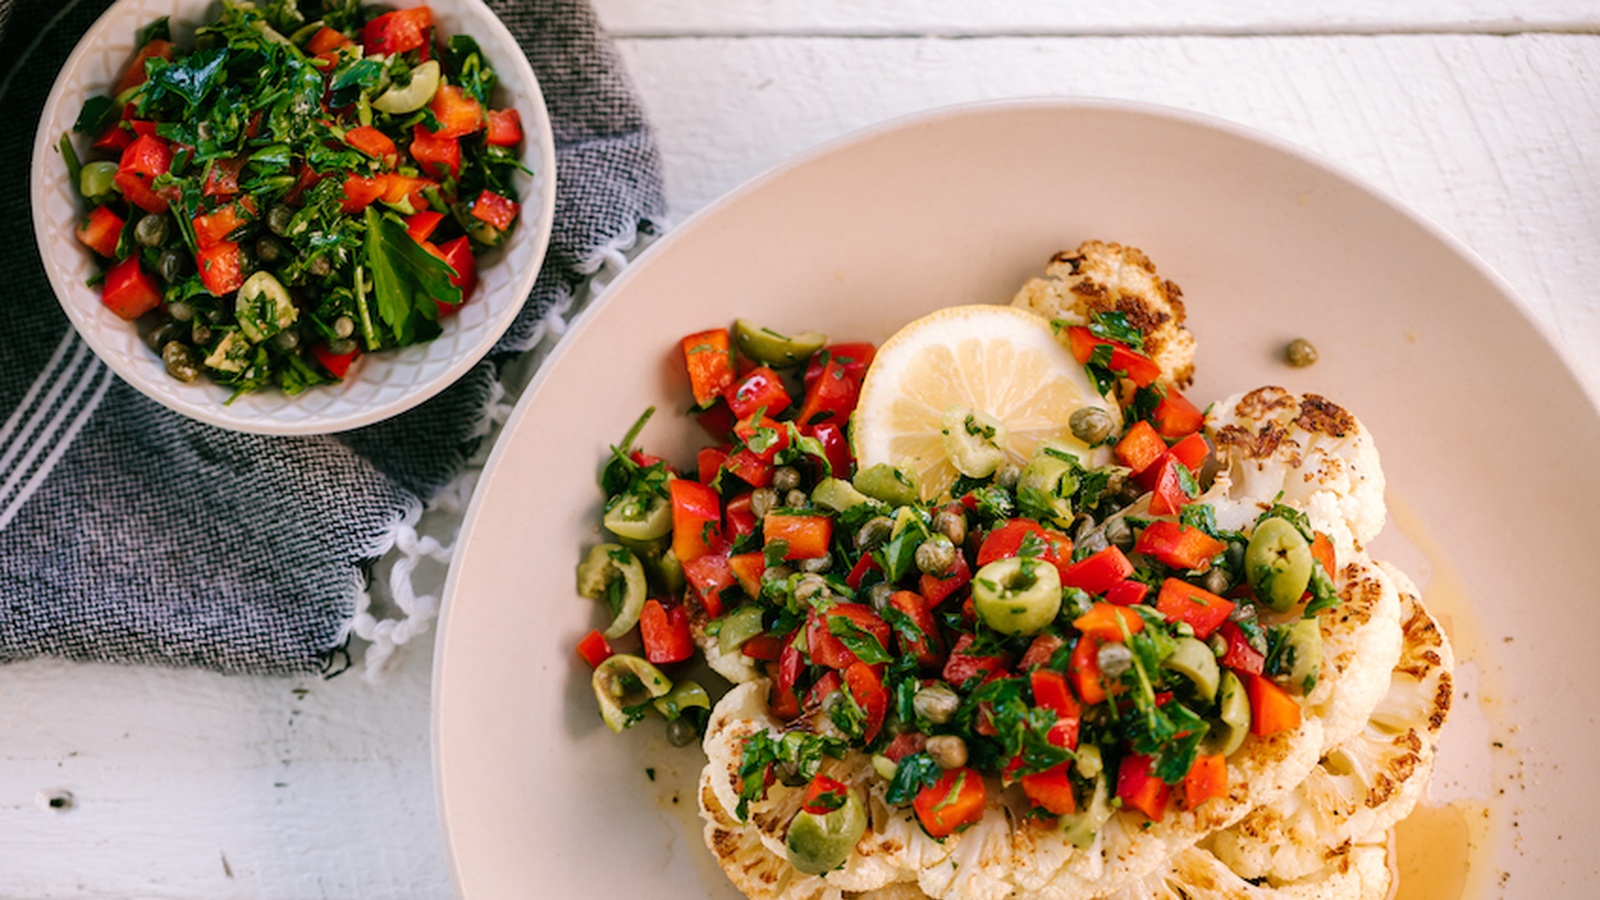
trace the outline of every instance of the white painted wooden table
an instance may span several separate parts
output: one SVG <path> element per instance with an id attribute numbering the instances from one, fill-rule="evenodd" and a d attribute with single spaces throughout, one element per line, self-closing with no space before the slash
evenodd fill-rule
<path id="1" fill-rule="evenodd" d="M 1027 0 L 985 4 L 938 0 L 778 2 L 774 0 L 596 0 L 660 132 L 673 214 L 681 218 L 796 152 L 887 118 L 954 103 L 1005 97 L 1078 94 L 1151 101 L 1220 116 L 1304 145 L 1410 204 L 1459 237 L 1509 280 L 1600 398 L 1600 394 L 1600 120 L 1600 4 L 1592 0 L 1356 0 L 1340 10 L 1267 0 L 1244 2 L 1073 4 Z M 223 677 L 205 673 L 72 665 L 44 659 L 0 668 L 0 897 L 442 897 L 452 885 L 436 827 L 429 750 L 430 653 L 420 644 L 403 649 L 383 681 Z M 1516 360 L 1484 360 L 1514 373 Z"/>

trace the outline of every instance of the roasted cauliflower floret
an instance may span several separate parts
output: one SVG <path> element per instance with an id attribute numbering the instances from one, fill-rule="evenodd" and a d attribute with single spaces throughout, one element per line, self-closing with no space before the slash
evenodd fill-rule
<path id="1" fill-rule="evenodd" d="M 1180 388 L 1187 387 L 1193 380 L 1195 344 L 1192 334 L 1184 327 L 1186 316 L 1180 288 L 1173 282 L 1160 278 L 1153 263 L 1139 249 L 1106 242 L 1086 241 L 1072 251 L 1060 251 L 1050 260 L 1044 276 L 1027 281 L 1012 301 L 1013 305 L 1028 308 L 1052 320 L 1086 326 L 1094 313 L 1118 312 L 1144 336 L 1143 352 L 1161 367 L 1161 381 Z"/>
<path id="2" fill-rule="evenodd" d="M 1347 411 L 1317 394 L 1294 395 L 1279 387 L 1264 387 L 1214 404 L 1206 418 L 1205 432 L 1215 450 L 1218 466 L 1215 484 L 1201 500 L 1212 504 L 1223 527 L 1239 528 L 1251 522 L 1281 495 L 1281 502 L 1306 512 L 1314 527 L 1330 536 L 1343 559 L 1366 545 L 1382 530 L 1386 517 L 1383 473 L 1371 434 Z"/>
<path id="3" fill-rule="evenodd" d="M 1411 581 L 1393 567 L 1383 566 L 1399 587 L 1405 646 L 1392 672 L 1389 688 L 1361 731 L 1331 750 L 1298 788 L 1278 801 L 1258 808 L 1234 827 L 1218 835 L 1211 845 L 1219 857 L 1244 878 L 1297 879 L 1322 868 L 1352 842 L 1380 840 L 1386 831 L 1412 811 L 1430 775 L 1439 733 L 1451 705 L 1453 654 L 1445 636 L 1423 606 Z"/>
<path id="4" fill-rule="evenodd" d="M 1321 719 L 1324 730 L 1324 752 L 1359 733 L 1390 686 L 1391 673 L 1400 657 L 1402 644 L 1402 606 L 1397 589 L 1386 570 L 1361 556 L 1340 567 L 1336 581 L 1341 603 L 1316 613 L 1322 636 L 1322 666 L 1318 683 L 1305 700 L 1306 710 Z"/>
<path id="5" fill-rule="evenodd" d="M 1242 878 L 1222 864 L 1215 855 L 1200 847 L 1190 848 L 1177 854 L 1154 873 L 1107 896 L 1104 900 L 1282 900 L 1289 897 L 1298 900 L 1380 900 L 1387 896 L 1390 878 L 1385 847 L 1379 844 L 1349 846 L 1325 867 L 1297 881 L 1277 884 L 1256 884 Z"/>

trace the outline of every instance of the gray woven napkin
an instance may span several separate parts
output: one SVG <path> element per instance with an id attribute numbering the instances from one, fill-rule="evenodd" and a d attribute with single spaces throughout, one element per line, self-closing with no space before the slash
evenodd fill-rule
<path id="1" fill-rule="evenodd" d="M 499 363 L 531 348 L 549 311 L 564 309 L 604 251 L 648 230 L 663 208 L 659 155 L 616 56 L 585 0 L 488 0 L 532 60 L 554 123 L 559 176 L 554 228 L 544 268 L 520 315 L 491 358 L 428 403 L 385 423 L 331 437 L 287 438 L 238 434 L 193 422 L 147 399 L 112 375 L 75 334 L 53 297 L 32 239 L 26 236 L 29 152 L 34 129 L 54 75 L 82 33 L 109 3 L 97 0 L 0 0 L 0 59 L 7 68 L 0 90 L 12 127 L 0 131 L 0 222 L 9 224 L 10 238 L 0 243 L 3 322 L 0 331 L 0 662 L 47 655 L 73 659 L 202 667 L 227 672 L 296 673 L 325 668 L 340 648 L 367 571 L 394 525 L 460 472 L 481 434 Z"/>

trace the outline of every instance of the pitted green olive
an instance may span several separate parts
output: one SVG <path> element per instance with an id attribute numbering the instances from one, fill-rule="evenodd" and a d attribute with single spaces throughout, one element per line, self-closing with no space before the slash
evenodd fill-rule
<path id="1" fill-rule="evenodd" d="M 1210 702 L 1215 696 L 1219 686 L 1220 670 L 1214 652 L 1207 644 L 1193 637 L 1177 638 L 1175 651 L 1161 663 L 1163 668 L 1176 672 L 1190 681 L 1199 696 Z"/>
<path id="2" fill-rule="evenodd" d="M 409 82 L 403 85 L 397 84 L 392 85 L 372 101 L 371 106 L 378 111 L 393 114 L 405 114 L 418 110 L 431 101 L 439 86 L 441 77 L 441 69 L 437 60 L 428 60 L 411 69 Z"/>
<path id="3" fill-rule="evenodd" d="M 1245 554 L 1245 568 L 1249 582 L 1257 598 L 1274 611 L 1287 611 L 1298 602 L 1308 587 L 1315 562 L 1308 541 L 1293 524 L 1283 518 L 1271 517 L 1259 523 L 1250 537 Z"/>
<path id="4" fill-rule="evenodd" d="M 776 368 L 783 368 L 804 362 L 823 347 L 827 336 L 819 332 L 811 331 L 795 335 L 786 335 L 767 328 L 757 326 L 745 319 L 735 319 L 733 335 L 737 348 L 743 356 L 761 364 Z"/>
<path id="5" fill-rule="evenodd" d="M 1314 618 L 1302 618 L 1285 627 L 1284 633 L 1280 638 L 1280 652 L 1289 686 L 1306 694 L 1313 690 L 1319 677 L 1323 656 L 1323 641 L 1319 621 Z"/>
<path id="6" fill-rule="evenodd" d="M 916 503 L 920 497 L 920 487 L 917 477 L 908 470 L 885 463 L 878 463 L 858 471 L 852 481 L 853 487 L 865 496 L 896 506 L 906 506 Z"/>
<path id="7" fill-rule="evenodd" d="M 1202 752 L 1211 755 L 1230 755 L 1242 745 L 1249 731 L 1251 716 L 1248 697 L 1238 676 L 1232 670 L 1222 669 L 1218 686 L 1219 717 L 1210 721 L 1210 727 L 1203 744 Z"/>
<path id="8" fill-rule="evenodd" d="M 955 404 L 944 411 L 941 421 L 942 445 L 953 466 L 962 474 L 974 478 L 989 477 L 1006 459 L 1005 447 L 1009 445 L 1009 431 L 1003 423 L 983 411 Z"/>
<path id="9" fill-rule="evenodd" d="M 678 719 L 683 716 L 685 710 L 692 708 L 711 709 L 711 703 L 707 691 L 697 682 L 692 679 L 682 679 L 672 685 L 668 692 L 653 699 L 652 703 L 655 709 L 670 721 Z"/>
<path id="10" fill-rule="evenodd" d="M 288 291 L 271 273 L 264 270 L 250 275 L 237 290 L 235 311 L 240 330 L 249 341 L 258 343 L 275 335 L 295 322 L 298 317 L 298 309 Z"/>
<path id="11" fill-rule="evenodd" d="M 820 875 L 842 866 L 849 858 L 852 851 L 864 832 L 867 824 L 866 812 L 855 792 L 850 791 L 842 807 L 823 814 L 801 810 L 791 822 L 786 839 L 787 859 L 795 869 L 808 875 Z"/>
<path id="12" fill-rule="evenodd" d="M 1062 591 L 1059 574 L 1054 565 L 1036 560 L 1013 557 L 991 562 L 979 570 L 973 578 L 972 594 L 976 613 L 988 626 L 1001 633 L 1013 635 L 1026 635 L 1039 633 L 1055 619 L 1061 607 Z"/>
<path id="13" fill-rule="evenodd" d="M 646 575 L 637 555 L 619 544 L 602 543 L 592 548 L 577 568 L 577 589 L 579 594 L 587 598 L 606 601 L 613 613 L 613 621 L 602 634 L 607 638 L 614 639 L 624 635 L 637 623 L 648 594 Z"/>
<path id="14" fill-rule="evenodd" d="M 641 542 L 654 541 L 670 533 L 672 524 L 671 507 L 666 496 L 657 493 L 644 498 L 632 493 L 621 496 L 613 506 L 605 512 L 603 519 L 604 526 L 619 537 L 630 541 Z"/>
<path id="15" fill-rule="evenodd" d="M 1071 521 L 1073 512 L 1069 499 L 1078 486 L 1077 470 L 1074 464 L 1049 452 L 1037 452 L 1021 471 L 1016 485 L 1019 498 L 1026 496 L 1029 503 L 1048 511 L 1048 515 L 1059 524 L 1065 524 Z"/>
<path id="16" fill-rule="evenodd" d="M 631 726 L 641 715 L 640 708 L 649 702 L 669 694 L 673 685 L 660 670 L 643 658 L 630 654 L 615 654 L 602 661 L 592 675 L 591 682 L 602 717 L 610 729 L 618 733 Z"/>
<path id="17" fill-rule="evenodd" d="M 118 163 L 106 160 L 85 163 L 79 172 L 78 181 L 79 192 L 84 198 L 93 202 L 100 202 L 110 197 L 116 189 L 114 180 L 118 170 Z"/>

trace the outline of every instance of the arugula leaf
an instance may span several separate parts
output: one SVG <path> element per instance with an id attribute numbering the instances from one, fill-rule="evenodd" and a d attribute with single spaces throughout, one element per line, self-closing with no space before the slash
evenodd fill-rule
<path id="1" fill-rule="evenodd" d="M 396 345 L 403 346 L 436 336 L 440 330 L 437 323 L 438 303 L 453 305 L 461 303 L 461 290 L 450 281 L 454 271 L 442 260 L 427 252 L 407 233 L 404 223 L 369 206 L 365 212 L 366 231 L 365 248 L 372 271 L 378 313 L 391 330 Z"/>

